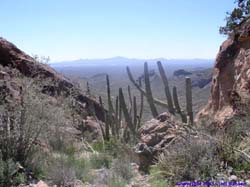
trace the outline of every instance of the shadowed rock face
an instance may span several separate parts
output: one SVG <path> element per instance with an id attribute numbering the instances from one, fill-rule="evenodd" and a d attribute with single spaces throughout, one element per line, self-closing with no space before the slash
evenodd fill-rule
<path id="1" fill-rule="evenodd" d="M 192 80 L 192 87 L 199 87 L 200 89 L 203 88 L 209 84 L 212 80 L 212 78 L 204 79 L 206 78 L 200 78 L 202 79 L 198 79 Z"/>
<path id="2" fill-rule="evenodd" d="M 75 103 L 79 104 L 80 111 L 78 112 L 87 113 L 89 116 L 93 110 L 89 106 L 93 106 L 98 119 L 104 121 L 104 115 L 102 107 L 94 100 L 82 94 L 80 90 L 69 80 L 60 74 L 55 71 L 47 65 L 36 62 L 33 58 L 26 54 L 15 46 L 15 45 L 0 37 L 0 64 L 4 67 L 9 67 L 10 70 L 15 70 L 19 72 L 24 76 L 32 79 L 35 78 L 39 78 L 39 84 L 42 88 L 42 92 L 51 96 L 62 95 L 66 97 L 70 96 L 74 98 L 77 102 Z M 0 80 L 3 80 L 5 82 L 3 87 L 0 90 L 8 90 L 12 91 L 15 96 L 18 97 L 18 89 L 13 89 L 13 85 L 10 85 L 8 80 L 11 75 L 11 71 L 9 72 L 4 72 L 0 71 Z M 49 84 L 47 81 L 48 79 L 57 84 Z"/>
<path id="3" fill-rule="evenodd" d="M 211 91 L 211 95 L 207 105 L 203 110 L 199 112 L 196 118 L 196 121 L 199 121 L 203 119 L 209 119 L 214 122 L 220 126 L 225 126 L 226 120 L 233 117 L 237 112 L 236 102 L 240 101 L 247 104 L 250 100 L 250 22 L 249 20 L 244 23 L 239 31 L 235 35 L 228 38 L 221 46 L 218 54 L 216 60 L 214 67 L 214 73 L 212 81 Z"/>

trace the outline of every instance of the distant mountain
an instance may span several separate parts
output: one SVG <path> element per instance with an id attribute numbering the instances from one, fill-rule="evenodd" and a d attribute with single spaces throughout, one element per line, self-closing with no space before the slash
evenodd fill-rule
<path id="1" fill-rule="evenodd" d="M 165 69 L 168 76 L 171 76 L 174 71 L 179 69 L 192 70 L 201 70 L 213 67 L 213 60 L 209 59 L 167 59 L 163 58 L 149 59 L 136 59 L 121 57 L 113 57 L 115 58 L 99 59 L 82 59 L 70 61 L 55 62 L 50 64 L 51 67 L 67 76 L 72 77 L 76 77 L 80 78 L 87 77 L 89 78 L 96 75 L 101 74 L 107 74 L 112 75 L 113 78 L 126 78 L 126 66 L 129 66 L 135 74 L 139 75 L 143 73 L 143 66 L 144 62 L 148 62 L 149 66 L 151 70 L 158 70 L 156 61 L 161 61 Z"/>
<path id="2" fill-rule="evenodd" d="M 92 66 L 127 66 L 142 65 L 146 60 L 149 64 L 154 63 L 154 65 L 156 61 L 160 61 L 165 64 L 172 65 L 181 65 L 181 66 L 185 65 L 199 67 L 199 66 L 203 68 L 211 67 L 213 63 L 213 59 L 167 59 L 163 58 L 149 59 L 137 59 L 133 58 L 117 57 L 112 57 L 114 58 L 98 59 L 81 59 L 69 61 L 64 61 L 51 63 L 49 64 L 53 67 L 71 67 Z"/>

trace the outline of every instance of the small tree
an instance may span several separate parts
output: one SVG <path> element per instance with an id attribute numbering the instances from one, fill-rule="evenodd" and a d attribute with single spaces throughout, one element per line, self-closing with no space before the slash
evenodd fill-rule
<path id="1" fill-rule="evenodd" d="M 228 35 L 232 33 L 237 29 L 240 24 L 248 19 L 249 19 L 250 7 L 250 0 L 236 0 L 235 3 L 237 3 L 237 7 L 234 8 L 232 12 L 227 12 L 227 15 L 225 19 L 227 24 L 219 29 L 220 34 Z"/>

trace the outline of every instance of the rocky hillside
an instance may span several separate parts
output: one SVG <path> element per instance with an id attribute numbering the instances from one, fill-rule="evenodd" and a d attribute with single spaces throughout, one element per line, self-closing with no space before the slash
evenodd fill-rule
<path id="1" fill-rule="evenodd" d="M 218 54 L 216 60 L 214 67 L 214 72 L 211 89 L 211 95 L 207 105 L 197 116 L 197 121 L 204 119 L 210 119 L 221 126 L 224 126 L 227 120 L 231 118 L 237 114 L 239 108 L 238 104 L 248 103 L 250 100 L 250 34 L 250 22 L 249 20 L 244 23 L 239 31 L 235 34 L 227 39 L 221 46 Z M 245 108 L 245 112 L 249 112 L 246 106 Z"/>
<path id="2" fill-rule="evenodd" d="M 1 71 L 0 70 L 1 89 L 1 93 L 5 88 L 14 94 L 17 98 L 21 91 L 21 87 L 18 87 L 14 81 L 15 75 L 19 74 L 21 76 L 26 78 L 31 81 L 37 80 L 33 83 L 37 85 L 41 88 L 41 92 L 50 96 L 63 96 L 64 98 L 71 97 L 75 100 L 76 104 L 78 107 L 78 112 L 81 113 L 82 117 L 86 116 L 91 115 L 91 105 L 93 105 L 96 114 L 99 120 L 103 120 L 103 110 L 96 101 L 87 96 L 83 94 L 81 90 L 76 87 L 71 81 L 55 71 L 51 68 L 45 64 L 39 63 L 34 59 L 23 52 L 14 45 L 3 38 L 0 38 L 0 65 Z"/>

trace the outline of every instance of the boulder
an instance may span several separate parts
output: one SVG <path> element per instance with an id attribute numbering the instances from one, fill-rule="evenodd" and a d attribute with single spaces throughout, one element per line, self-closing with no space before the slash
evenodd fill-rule
<path id="1" fill-rule="evenodd" d="M 81 129 L 82 134 L 84 134 L 87 136 L 83 136 L 91 140 L 95 140 L 101 137 L 102 137 L 102 132 L 101 127 L 103 130 L 104 126 L 104 122 L 103 124 L 102 122 L 97 120 L 93 117 L 88 116 L 87 119 L 84 119 L 81 125 L 82 126 L 77 127 L 79 128 L 80 131 Z"/>
<path id="2" fill-rule="evenodd" d="M 162 152 L 168 146 L 171 141 L 173 141 L 178 134 L 181 133 L 178 122 L 171 117 L 169 113 L 164 113 L 159 115 L 156 119 L 153 119 L 147 122 L 140 128 L 138 132 L 139 132 L 140 141 L 139 142 L 136 146 L 135 151 L 138 156 L 139 162 L 139 169 L 145 171 L 147 171 L 149 166 L 154 162 L 154 160 L 158 154 Z"/>

